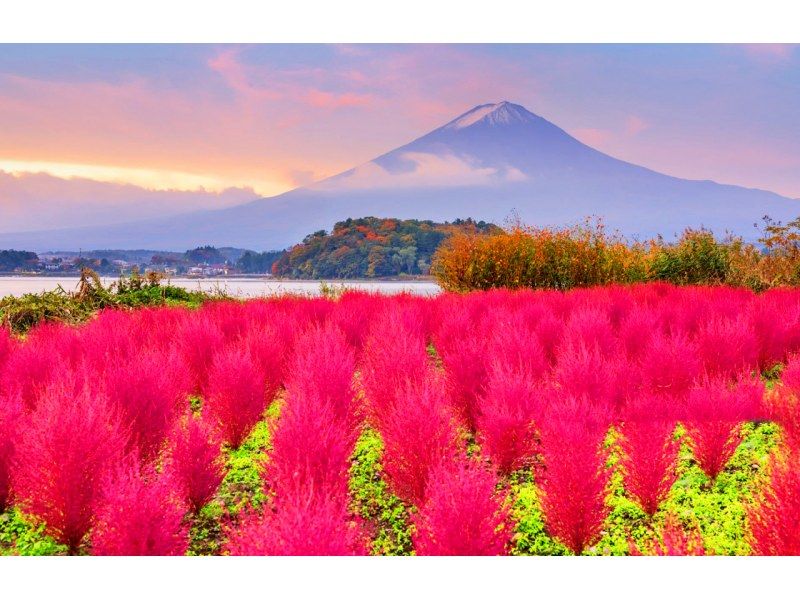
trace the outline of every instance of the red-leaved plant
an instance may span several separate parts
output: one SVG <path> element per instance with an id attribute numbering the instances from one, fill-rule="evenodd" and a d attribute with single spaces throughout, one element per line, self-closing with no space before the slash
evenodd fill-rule
<path id="1" fill-rule="evenodd" d="M 607 483 L 610 477 L 610 470 L 606 468 L 607 451 L 601 446 L 613 415 L 608 406 L 592 403 L 584 398 L 575 398 L 571 396 L 554 397 L 548 406 L 548 411 L 541 421 L 540 428 L 543 463 L 538 473 L 538 481 L 541 492 L 541 503 L 547 531 L 576 554 L 581 554 L 585 548 L 597 541 L 609 509 L 605 500 Z"/>
<path id="2" fill-rule="evenodd" d="M 384 445 L 383 461 L 386 478 L 393 491 L 404 500 L 418 506 L 424 503 L 430 471 L 444 460 L 452 460 L 463 448 L 456 416 L 448 400 L 443 382 L 432 370 L 421 384 L 408 384 L 399 393 L 391 409 L 379 423 L 379 429 Z"/>
<path id="3" fill-rule="evenodd" d="M 256 361 L 247 346 L 241 343 L 236 343 L 219 350 L 215 356 L 208 374 L 204 406 L 204 413 L 214 425 L 223 439 L 233 448 L 239 447 L 267 408 L 266 381 Z"/>
<path id="4" fill-rule="evenodd" d="M 537 450 L 537 441 L 534 423 L 540 416 L 542 409 L 542 390 L 538 382 L 530 376 L 504 365 L 498 364 L 491 369 L 485 390 L 479 398 L 476 426 L 478 439 L 486 454 L 501 474 L 507 475 L 515 470 L 529 465 Z"/>
<path id="5" fill-rule="evenodd" d="M 680 443 L 674 436 L 678 418 L 674 404 L 663 397 L 647 395 L 629 403 L 626 409 L 622 426 L 621 444 L 623 449 L 624 483 L 627 491 L 649 516 L 653 516 L 661 503 L 665 500 L 669 491 L 677 478 L 676 465 Z"/>
<path id="6" fill-rule="evenodd" d="M 433 556 L 493 556 L 505 554 L 510 541 L 512 528 L 508 520 L 508 507 L 505 503 L 505 494 L 497 491 L 498 478 L 495 472 L 479 461 L 461 457 L 451 461 L 443 461 L 430 472 L 425 502 L 411 518 L 415 528 L 412 537 L 415 554 Z"/>
<path id="7" fill-rule="evenodd" d="M 263 514 L 252 513 L 245 516 L 239 526 L 228 530 L 225 551 L 232 555 L 247 556 L 359 556 L 367 554 L 367 539 L 362 529 L 361 522 L 349 514 L 346 501 L 316 491 L 305 491 L 277 498 L 274 505 Z"/>
<path id="8" fill-rule="evenodd" d="M 183 523 L 187 505 L 175 491 L 174 485 L 167 475 L 160 475 L 148 467 L 143 473 L 136 459 L 131 459 L 114 473 L 106 476 L 104 482 L 91 536 L 91 551 L 93 555 L 120 556 L 176 556 L 185 554 L 188 544 L 188 527 Z"/>
<path id="9" fill-rule="evenodd" d="M 49 534 L 68 546 L 71 553 L 77 552 L 84 537 L 90 528 L 100 494 L 101 482 L 122 459 L 128 442 L 127 436 L 122 427 L 120 415 L 108 398 L 85 387 L 75 394 L 74 383 L 52 386 L 42 393 L 36 408 L 25 421 L 15 451 L 13 475 L 13 489 L 22 509 L 43 521 Z"/>
<path id="10" fill-rule="evenodd" d="M 750 542 L 753 552 L 758 555 L 793 556 L 800 555 L 800 466 L 800 451 L 788 449 L 773 454 L 770 460 L 770 478 L 757 495 L 753 503 L 748 509 L 748 520 L 751 538 Z M 784 450 L 789 447 L 779 447 Z"/>
<path id="11" fill-rule="evenodd" d="M 0 393 L 0 513 L 4 512 L 9 504 L 11 496 L 11 472 L 15 445 L 20 431 L 23 412 L 21 400 L 14 396 L 4 396 Z"/>
<path id="12" fill-rule="evenodd" d="M 761 381 L 742 376 L 736 383 L 730 383 L 724 378 L 705 379 L 701 384 L 690 391 L 686 405 L 686 414 L 684 419 L 689 441 L 698 464 L 713 483 L 733 455 L 742 440 L 741 427 L 746 421 L 758 419 L 761 415 L 764 386 Z"/>
<path id="13" fill-rule="evenodd" d="M 201 418 L 189 413 L 175 425 L 169 438 L 166 467 L 171 479 L 189 506 L 192 512 L 196 514 L 210 501 L 216 492 L 224 476 L 224 469 L 220 452 L 220 444 L 211 427 Z"/>

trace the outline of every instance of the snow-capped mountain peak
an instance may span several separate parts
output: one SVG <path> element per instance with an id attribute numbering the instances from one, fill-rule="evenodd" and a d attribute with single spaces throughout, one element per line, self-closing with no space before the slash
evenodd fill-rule
<path id="1" fill-rule="evenodd" d="M 514 104 L 507 101 L 500 101 L 502 102 L 479 105 L 458 117 L 443 127 L 443 129 L 457 130 L 468 127 L 480 122 L 492 125 L 505 125 L 518 123 L 531 122 L 537 119 L 536 115 L 530 112 L 520 105 Z"/>

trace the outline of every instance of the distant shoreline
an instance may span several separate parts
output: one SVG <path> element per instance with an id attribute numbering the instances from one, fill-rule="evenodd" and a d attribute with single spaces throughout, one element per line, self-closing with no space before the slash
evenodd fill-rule
<path id="1" fill-rule="evenodd" d="M 291 278 L 277 277 L 257 274 L 236 274 L 238 275 L 198 277 L 180 276 L 164 277 L 165 281 L 178 281 L 251 280 L 259 280 L 275 282 L 296 283 L 307 283 L 314 282 L 330 284 L 341 284 L 349 282 L 358 283 L 390 282 L 409 283 L 436 283 L 435 277 L 429 276 L 384 277 L 339 279 Z M 55 278 L 78 280 L 81 276 L 77 273 L 24 273 L 0 272 L 0 278 L 34 279 Z M 117 279 L 120 275 L 100 274 L 101 279 Z"/>

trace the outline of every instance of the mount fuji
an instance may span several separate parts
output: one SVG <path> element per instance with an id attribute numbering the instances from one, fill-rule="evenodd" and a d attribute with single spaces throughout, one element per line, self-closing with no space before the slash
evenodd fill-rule
<path id="1" fill-rule="evenodd" d="M 705 227 L 718 233 L 733 232 L 751 240 L 755 235 L 754 224 L 766 214 L 781 221 L 800 216 L 800 202 L 768 191 L 673 177 L 611 157 L 584 144 L 550 122 L 518 105 L 506 101 L 478 106 L 428 134 L 357 167 L 311 185 L 279 195 L 223 209 L 199 211 L 185 215 L 113 225 L 0 235 L 0 245 L 36 250 L 66 250 L 98 248 L 154 248 L 175 251 L 206 244 L 276 250 L 298 242 L 308 233 L 321 229 L 330 229 L 337 220 L 366 216 L 427 219 L 439 221 L 470 217 L 501 224 L 512 215 L 531 225 L 561 225 L 575 223 L 590 215 L 601 216 L 607 226 L 630 237 L 671 236 L 688 227 Z"/>

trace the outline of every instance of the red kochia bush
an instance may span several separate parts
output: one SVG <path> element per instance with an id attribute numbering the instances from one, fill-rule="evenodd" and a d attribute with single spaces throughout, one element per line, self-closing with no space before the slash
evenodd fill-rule
<path id="1" fill-rule="evenodd" d="M 407 320 L 412 315 L 409 311 L 396 308 L 385 310 L 373 323 L 362 354 L 359 370 L 361 375 L 360 381 L 366 397 L 369 414 L 373 421 L 381 419 L 391 408 L 397 395 L 406 384 L 420 382 L 428 370 L 429 359 L 423 334 L 414 330 L 413 326 L 407 326 Z"/>
<path id="2" fill-rule="evenodd" d="M 674 410 L 673 404 L 660 397 L 644 396 L 628 405 L 624 417 L 621 442 L 624 452 L 623 462 L 625 470 L 625 488 L 636 500 L 647 514 L 653 516 L 666 497 L 677 477 L 676 464 L 680 443 L 673 437 L 679 416 Z"/>
<path id="3" fill-rule="evenodd" d="M 0 325 L 0 372 L 3 372 L 3 367 L 14 346 L 14 342 L 6 326 Z M 2 380 L 0 380 L 0 385 L 2 385 Z"/>
<path id="4" fill-rule="evenodd" d="M 743 378 L 731 386 L 726 380 L 717 378 L 704 381 L 701 385 L 691 390 L 688 397 L 684 422 L 687 429 L 688 438 L 698 464 L 712 481 L 716 479 L 741 442 L 740 430 L 743 423 L 760 417 L 764 386 L 759 380 Z"/>
<path id="5" fill-rule="evenodd" d="M 47 323 L 39 325 L 32 329 L 25 342 L 19 343 L 8 356 L 2 372 L 3 384 L 1 390 L 7 394 L 15 394 L 21 397 L 28 409 L 34 408 L 43 389 L 53 382 L 58 380 L 61 375 L 68 374 L 70 370 L 79 360 L 79 351 L 77 346 L 75 330 L 67 326 Z"/>
<path id="6" fill-rule="evenodd" d="M 188 546 L 188 529 L 183 521 L 186 510 L 185 504 L 175 493 L 171 480 L 150 470 L 142 473 L 136 460 L 132 460 L 112 476 L 107 476 L 102 489 L 102 497 L 91 536 L 91 554 L 113 556 L 175 556 L 184 554 Z"/>
<path id="7" fill-rule="evenodd" d="M 509 508 L 504 504 L 505 494 L 497 492 L 498 476 L 481 462 L 458 457 L 454 462 L 442 462 L 431 471 L 425 501 L 419 511 L 411 516 L 416 529 L 411 537 L 417 555 L 444 556 L 492 556 L 505 554 L 511 535 L 512 527 L 507 520 Z"/>
<path id="8" fill-rule="evenodd" d="M 264 473 L 266 482 L 277 495 L 291 494 L 311 488 L 319 492 L 327 492 L 335 495 L 346 494 L 349 460 L 357 438 L 357 430 L 345 420 L 338 418 L 332 405 L 327 402 L 317 403 L 307 397 L 297 398 L 289 397 L 272 434 L 272 452 Z"/>
<path id="9" fill-rule="evenodd" d="M 354 351 L 348 344 L 345 336 L 337 326 L 328 325 L 322 327 L 314 326 L 296 340 L 294 357 L 291 362 L 290 373 L 286 383 L 287 395 L 305 398 L 318 404 L 329 403 L 336 417 L 352 422 L 355 415 L 353 380 L 355 365 Z"/>
<path id="10" fill-rule="evenodd" d="M 0 514 L 6 509 L 9 503 L 11 489 L 10 484 L 10 477 L 15 443 L 20 429 L 20 423 L 22 416 L 22 405 L 21 400 L 14 396 L 4 396 L 0 393 Z"/>
<path id="11" fill-rule="evenodd" d="M 450 460 L 463 449 L 459 434 L 457 419 L 447 398 L 443 383 L 434 372 L 430 373 L 421 384 L 407 384 L 397 397 L 390 412 L 379 422 L 379 431 L 384 443 L 383 461 L 385 474 L 390 487 L 400 498 L 418 506 L 424 503 L 429 472 L 443 460 Z"/>
<path id="12" fill-rule="evenodd" d="M 262 515 L 252 514 L 244 518 L 240 527 L 228 531 L 225 550 L 232 555 L 247 556 L 358 556 L 367 555 L 366 538 L 359 521 L 349 515 L 346 501 L 317 492 L 308 491 L 289 494 L 276 500 L 274 507 Z"/>
<path id="13" fill-rule="evenodd" d="M 215 494 L 224 476 L 224 470 L 220 453 L 220 446 L 211 429 L 204 420 L 191 414 L 187 414 L 186 418 L 174 427 L 169 439 L 168 470 L 171 478 L 194 513 L 198 512 Z"/>
<path id="14" fill-rule="evenodd" d="M 209 373 L 205 397 L 204 410 L 209 419 L 215 426 L 224 440 L 233 448 L 238 448 L 261 417 L 266 407 L 266 395 L 265 380 L 247 345 L 236 343 L 218 351 L 213 360 Z"/>
<path id="15" fill-rule="evenodd" d="M 796 450 L 792 450 L 783 455 L 773 455 L 770 464 L 771 474 L 769 482 L 762 490 L 752 506 L 748 510 L 748 519 L 751 536 L 751 546 L 754 554 L 781 556 L 800 555 L 800 468 L 798 462 L 800 455 Z"/>
<path id="16" fill-rule="evenodd" d="M 703 366 L 698 353 L 696 345 L 685 334 L 678 332 L 668 335 L 662 332 L 656 332 L 650 337 L 649 341 L 642 351 L 640 358 L 640 369 L 641 383 L 645 393 L 655 393 L 668 399 L 682 399 L 693 385 L 696 379 L 701 375 Z"/>
<path id="17" fill-rule="evenodd" d="M 359 418 L 354 401 L 352 381 L 354 370 L 353 352 L 341 331 L 337 327 L 325 326 L 312 328 L 297 340 L 296 353 L 290 369 L 291 373 L 287 381 L 287 399 L 273 432 L 271 458 L 266 470 L 267 482 L 278 495 L 309 490 L 346 496 L 349 459 L 360 431 Z"/>
<path id="18" fill-rule="evenodd" d="M 717 316 L 703 323 L 699 328 L 695 337 L 699 349 L 699 353 L 703 361 L 708 374 L 733 376 L 739 373 L 744 369 L 753 369 L 758 367 L 759 359 L 759 343 L 747 317 L 726 318 Z"/>
<path id="19" fill-rule="evenodd" d="M 475 330 L 479 316 L 477 298 L 472 298 L 473 306 L 466 302 L 451 307 L 460 310 L 442 314 L 444 319 L 435 337 L 435 346 L 444 366 L 448 390 L 452 403 L 468 427 L 474 429 L 477 412 L 477 400 L 484 388 L 488 372 L 488 364 L 485 356 L 487 348 L 487 336 L 481 333 L 466 333 L 470 330 Z"/>
<path id="20" fill-rule="evenodd" d="M 224 344 L 225 337 L 218 323 L 210 319 L 206 312 L 197 312 L 191 317 L 186 319 L 177 330 L 177 345 L 192 373 L 194 392 L 199 393 L 204 392 L 209 376 L 209 370 L 212 366 L 214 357 Z"/>
<path id="21" fill-rule="evenodd" d="M 577 554 L 595 542 L 598 538 L 609 509 L 605 502 L 605 489 L 611 473 L 605 466 L 607 454 L 602 445 L 612 415 L 608 407 L 567 396 L 552 401 L 541 425 L 541 446 L 543 465 L 538 473 L 539 485 L 542 493 L 541 502 L 548 532 Z"/>
<path id="22" fill-rule="evenodd" d="M 106 397 L 86 388 L 74 394 L 71 385 L 51 387 L 43 393 L 35 410 L 25 421 L 15 452 L 15 466 L 13 472 L 13 488 L 23 510 L 43 520 L 49 533 L 68 546 L 71 552 L 76 552 L 90 527 L 97 503 L 102 480 L 121 459 L 128 441 L 122 429 L 120 416 Z"/>
<path id="23" fill-rule="evenodd" d="M 176 352 L 155 352 L 140 350 L 124 362 L 110 365 L 105 371 L 105 387 L 107 396 L 118 405 L 131 432 L 131 439 L 143 459 L 148 460 L 156 456 L 191 389 L 191 376 L 184 362 Z"/>
<path id="24" fill-rule="evenodd" d="M 485 390 L 479 399 L 476 427 L 479 441 L 489 458 L 501 474 L 506 475 L 517 469 L 528 465 L 536 451 L 536 436 L 534 423 L 539 417 L 542 407 L 542 390 L 535 379 L 528 375 L 498 364 L 492 368 Z"/>

